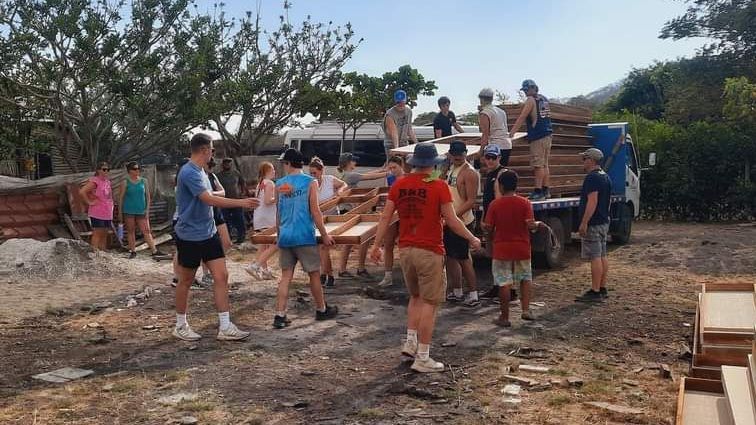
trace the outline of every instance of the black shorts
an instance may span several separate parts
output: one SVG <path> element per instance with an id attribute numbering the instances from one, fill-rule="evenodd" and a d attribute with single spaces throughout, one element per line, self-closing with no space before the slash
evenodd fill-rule
<path id="1" fill-rule="evenodd" d="M 444 227 L 443 233 L 444 247 L 446 252 L 446 256 L 458 260 L 466 260 L 470 258 L 470 249 L 468 240 L 454 233 L 450 228 Z M 474 222 L 473 222 L 466 226 L 471 231 L 473 230 Z"/>
<path id="2" fill-rule="evenodd" d="M 508 166 L 509 160 L 511 153 L 511 149 L 503 149 L 499 152 L 501 152 L 500 162 L 501 166 Z"/>
<path id="3" fill-rule="evenodd" d="M 92 217 L 90 217 L 90 221 L 92 228 L 101 228 L 110 229 L 112 226 L 112 220 L 105 220 Z"/>
<path id="4" fill-rule="evenodd" d="M 224 251 L 218 233 L 215 233 L 211 238 L 201 241 L 186 241 L 176 238 L 176 245 L 178 256 L 178 263 L 183 267 L 191 269 L 195 269 L 199 267 L 201 262 L 207 262 L 225 257 Z"/>
<path id="5" fill-rule="evenodd" d="M 220 209 L 216 207 L 213 207 L 213 212 L 215 225 L 218 226 L 223 224 L 227 224 Z"/>

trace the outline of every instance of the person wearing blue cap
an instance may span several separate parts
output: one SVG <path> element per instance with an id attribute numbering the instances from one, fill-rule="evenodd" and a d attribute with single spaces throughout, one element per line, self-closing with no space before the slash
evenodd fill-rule
<path id="1" fill-rule="evenodd" d="M 393 96 L 394 106 L 388 109 L 385 114 L 382 124 L 382 128 L 384 133 L 384 147 L 387 161 L 390 156 L 390 150 L 403 146 L 407 146 L 409 142 L 413 143 L 417 143 L 417 139 L 412 127 L 412 111 L 407 105 L 408 97 L 406 92 L 400 89 L 395 91 Z"/>
<path id="2" fill-rule="evenodd" d="M 531 200 L 541 200 L 550 198 L 549 183 L 550 172 L 549 167 L 549 158 L 552 141 L 552 129 L 548 99 L 539 93 L 538 87 L 533 80 L 527 79 L 522 82 L 521 89 L 526 95 L 527 99 L 519 116 L 511 129 L 511 134 L 515 134 L 525 121 L 527 132 L 527 138 L 530 148 L 530 163 L 534 170 L 535 180 L 535 187 L 530 197 Z"/>

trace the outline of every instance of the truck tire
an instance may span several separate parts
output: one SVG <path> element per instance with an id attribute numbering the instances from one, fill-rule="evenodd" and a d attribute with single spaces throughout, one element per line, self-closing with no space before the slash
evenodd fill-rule
<path id="1" fill-rule="evenodd" d="M 621 245 L 627 244 L 630 240 L 632 228 L 633 214 L 633 210 L 630 204 L 624 203 L 618 206 L 618 213 L 619 223 L 614 233 L 612 233 L 612 242 Z"/>
<path id="2" fill-rule="evenodd" d="M 534 253 L 536 262 L 537 265 L 546 267 L 547 268 L 555 268 L 560 267 L 565 245 L 565 233 L 561 218 L 555 217 L 549 217 L 543 222 L 551 228 L 554 234 L 554 241 L 550 236 L 546 236 L 544 251 L 540 252 Z"/>

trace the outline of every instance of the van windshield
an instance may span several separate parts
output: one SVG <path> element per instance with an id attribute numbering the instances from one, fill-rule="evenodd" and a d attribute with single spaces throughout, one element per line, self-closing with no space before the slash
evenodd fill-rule
<path id="1" fill-rule="evenodd" d="M 359 159 L 356 165 L 363 167 L 382 167 L 386 161 L 386 157 L 384 149 L 383 140 L 354 140 L 353 152 Z"/>
<path id="2" fill-rule="evenodd" d="M 300 150 L 306 161 L 307 164 L 313 156 L 317 156 L 324 161 L 325 166 L 338 166 L 338 162 L 340 153 L 341 141 L 339 140 L 301 140 L 300 145 Z"/>

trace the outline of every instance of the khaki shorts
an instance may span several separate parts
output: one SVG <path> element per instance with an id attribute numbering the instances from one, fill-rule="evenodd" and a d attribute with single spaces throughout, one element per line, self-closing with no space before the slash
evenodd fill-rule
<path id="1" fill-rule="evenodd" d="M 413 296 L 418 296 L 429 304 L 438 305 L 445 299 L 446 285 L 446 280 L 444 270 L 444 256 L 425 249 L 410 247 L 406 247 L 399 250 L 399 260 L 403 273 L 405 283 L 409 292 Z"/>
<path id="2" fill-rule="evenodd" d="M 279 248 L 279 262 L 282 270 L 291 270 L 295 268 L 297 262 L 301 263 L 303 270 L 307 273 L 312 273 L 320 270 L 320 251 L 317 245 L 311 245 L 307 246 L 303 246 L 284 248 Z"/>
<path id="3" fill-rule="evenodd" d="M 539 139 L 529 142 L 530 152 L 530 165 L 533 167 L 547 167 L 549 164 L 549 158 L 552 142 L 552 136 L 549 135 Z"/>

